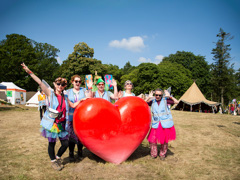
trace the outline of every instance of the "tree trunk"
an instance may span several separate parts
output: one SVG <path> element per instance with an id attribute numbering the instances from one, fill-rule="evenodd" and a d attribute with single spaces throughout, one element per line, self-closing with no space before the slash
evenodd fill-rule
<path id="1" fill-rule="evenodd" d="M 224 88 L 221 88 L 221 102 L 223 106 L 224 104 L 224 100 L 223 96 Z"/>

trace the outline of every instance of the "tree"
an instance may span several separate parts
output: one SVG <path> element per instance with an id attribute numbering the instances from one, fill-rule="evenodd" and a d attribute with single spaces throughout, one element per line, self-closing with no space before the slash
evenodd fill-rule
<path id="1" fill-rule="evenodd" d="M 118 89 L 122 87 L 121 86 L 120 81 L 121 83 L 121 78 L 123 74 L 122 70 L 120 69 L 119 68 L 117 65 L 107 64 L 102 65 L 105 67 L 106 71 L 104 74 L 112 74 L 113 77 L 117 82 Z"/>
<path id="2" fill-rule="evenodd" d="M 60 50 L 51 45 L 46 43 L 42 43 L 34 42 L 35 47 L 34 47 L 38 64 L 38 68 L 37 66 L 39 76 L 50 84 L 57 78 L 57 74 L 58 69 L 60 66 L 56 60 L 57 54 L 59 51 Z"/>
<path id="3" fill-rule="evenodd" d="M 182 66 L 181 64 L 168 62 L 164 61 L 166 62 L 162 62 L 158 65 L 159 69 L 159 73 L 157 81 L 161 84 L 160 85 L 159 87 L 162 89 L 166 89 L 169 87 L 171 87 L 172 91 L 170 92 L 175 96 L 173 97 L 179 98 L 182 96 L 191 85 L 193 83 L 191 71 Z"/>
<path id="4" fill-rule="evenodd" d="M 224 101 L 228 103 L 230 97 L 229 96 L 229 92 L 231 92 L 233 87 L 234 87 L 233 80 L 233 75 L 234 71 L 233 69 L 233 65 L 234 64 L 230 65 L 230 61 L 231 59 L 229 51 L 231 50 L 230 45 L 231 44 L 226 44 L 226 41 L 231 40 L 233 37 L 228 33 L 224 32 L 224 30 L 220 28 L 220 32 L 216 36 L 220 39 L 216 42 L 216 46 L 213 50 L 212 48 L 213 60 L 215 61 L 212 65 L 211 71 L 212 73 L 212 80 L 211 78 L 213 92 L 213 96 L 216 100 L 221 102 L 222 105 L 224 105 Z"/>
<path id="5" fill-rule="evenodd" d="M 135 67 L 136 66 L 132 66 L 129 61 L 124 65 L 123 69 L 122 67 L 123 74 L 127 74 L 131 72 Z"/>
<path id="6" fill-rule="evenodd" d="M 0 64 L 1 62 L 0 71 L 0 80 L 3 81 L 13 82 L 17 85 L 29 91 L 37 91 L 38 85 L 31 77 L 27 75 L 25 71 L 22 70 L 21 63 L 24 62 L 36 75 L 50 83 L 53 82 L 53 76 L 54 72 L 59 66 L 56 59 L 57 53 L 60 51 L 53 46 L 46 43 L 38 43 L 30 39 L 23 35 L 15 34 L 9 34 L 11 35 L 6 35 L 6 39 L 2 40 L 0 43 Z"/>
<path id="7" fill-rule="evenodd" d="M 95 74 L 95 71 L 97 71 L 99 75 L 103 76 L 106 71 L 107 67 L 104 66 L 101 61 L 93 58 L 94 52 L 93 48 L 88 47 L 87 43 L 82 42 L 77 44 L 74 46 L 74 50 L 70 55 L 69 53 L 68 59 L 64 61 L 59 70 L 59 74 L 63 77 L 64 77 L 70 82 L 72 76 L 76 74 L 80 75 L 83 80 L 84 80 L 86 74 Z"/>
<path id="8" fill-rule="evenodd" d="M 178 51 L 174 54 L 170 54 L 168 57 L 164 57 L 162 62 L 169 62 L 181 64 L 182 66 L 191 71 L 192 76 L 192 80 L 196 81 L 198 85 L 198 86 L 205 95 L 209 97 L 211 93 L 209 89 L 210 89 L 210 66 L 205 59 L 205 57 L 203 56 L 197 55 L 199 56 L 194 55 L 192 52 Z"/>
<path id="9" fill-rule="evenodd" d="M 0 64 L 1 62 L 0 71 L 0 77 L 1 81 L 13 82 L 17 85 L 28 90 L 29 90 L 32 83 L 32 87 L 36 88 L 37 90 L 37 85 L 34 84 L 30 77 L 27 76 L 25 71 L 23 71 L 21 67 L 21 63 L 24 62 L 34 71 L 36 70 L 35 65 L 37 63 L 37 59 L 36 58 L 32 40 L 22 35 L 14 34 L 9 34 L 11 35 L 6 35 L 6 39 L 2 40 L 0 44 Z"/>

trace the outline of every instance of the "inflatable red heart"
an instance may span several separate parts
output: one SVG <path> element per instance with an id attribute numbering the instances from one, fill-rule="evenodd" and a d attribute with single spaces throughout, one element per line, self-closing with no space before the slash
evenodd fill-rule
<path id="1" fill-rule="evenodd" d="M 94 98 L 88 99 L 80 104 L 76 109 L 74 113 L 74 119 L 73 123 L 75 132 L 83 144 L 87 148 L 92 152 L 106 161 L 117 164 L 119 164 L 127 159 L 136 149 L 141 143 L 145 137 L 148 132 L 150 125 L 151 119 L 151 115 L 150 110 L 146 102 L 140 98 L 136 97 L 125 97 L 117 101 L 114 105 L 107 101 L 103 99 L 99 98 Z"/>

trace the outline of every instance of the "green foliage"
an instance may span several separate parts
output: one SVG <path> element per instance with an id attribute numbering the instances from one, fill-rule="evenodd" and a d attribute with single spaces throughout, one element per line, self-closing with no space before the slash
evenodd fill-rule
<path id="1" fill-rule="evenodd" d="M 123 71 L 121 69 L 120 70 L 118 66 L 110 64 L 104 64 L 104 66 L 106 70 L 106 73 L 105 71 L 104 75 L 107 74 L 112 74 L 114 79 L 118 82 L 117 83 L 118 89 L 121 89 L 121 83 L 120 85 L 122 74 L 123 76 Z"/>
<path id="2" fill-rule="evenodd" d="M 100 60 L 94 59 L 92 58 L 94 54 L 94 52 L 93 48 L 87 47 L 89 46 L 85 43 L 83 42 L 76 45 L 75 44 L 74 50 L 70 55 L 69 53 L 68 59 L 64 61 L 59 71 L 59 75 L 67 79 L 69 83 L 68 82 L 68 86 L 70 85 L 70 81 L 72 76 L 78 74 L 76 75 L 80 75 L 83 80 L 84 80 L 86 74 L 95 74 L 95 71 L 97 71 L 98 75 L 104 76 L 106 71 L 107 67 L 102 64 Z"/>
<path id="3" fill-rule="evenodd" d="M 132 66 L 129 61 L 124 65 L 123 69 L 122 67 L 123 74 L 127 74 L 131 72 L 135 67 L 136 66 Z"/>
<path id="4" fill-rule="evenodd" d="M 38 43 L 22 35 L 16 34 L 9 34 L 11 35 L 6 35 L 6 39 L 2 40 L 0 43 L 0 64 L 1 62 L 0 71 L 0 80 L 2 81 L 13 82 L 17 85 L 29 91 L 37 91 L 38 85 L 31 77 L 27 75 L 25 71 L 22 69 L 21 64 L 23 62 L 38 76 L 43 79 L 44 79 L 48 82 L 53 82 L 53 75 L 56 70 L 59 66 L 55 58 L 59 50 L 52 46 L 46 43 Z"/>
<path id="5" fill-rule="evenodd" d="M 172 89 L 171 94 L 173 94 L 175 98 L 180 98 L 185 92 L 192 84 L 192 82 L 193 84 L 191 71 L 187 69 L 180 64 L 176 63 L 165 62 L 161 62 L 158 66 L 159 66 L 159 75 L 158 80 L 160 84 L 160 88 L 162 89 L 166 89 L 169 87 L 173 88 Z"/>
<path id="6" fill-rule="evenodd" d="M 212 80 L 211 78 L 213 92 L 213 96 L 214 100 L 219 101 L 223 104 L 223 105 L 228 103 L 236 94 L 234 91 L 236 84 L 234 84 L 234 72 L 233 65 L 234 64 L 230 65 L 230 59 L 231 59 L 229 51 L 231 50 L 230 45 L 231 44 L 226 44 L 226 41 L 230 40 L 234 37 L 231 37 L 230 33 L 227 33 L 223 31 L 224 30 L 220 28 L 220 32 L 216 36 L 220 39 L 216 42 L 216 46 L 213 50 L 212 48 L 212 53 L 214 56 L 213 60 L 215 61 L 212 65 L 211 71 L 212 75 Z"/>
<path id="7" fill-rule="evenodd" d="M 203 56 L 197 55 L 199 56 L 194 55 L 192 52 L 178 51 L 174 54 L 170 54 L 168 57 L 164 57 L 162 62 L 169 62 L 181 64 L 182 66 L 191 71 L 192 76 L 192 80 L 196 81 L 196 82 L 203 93 L 205 95 L 209 97 L 210 95 L 210 90 L 209 92 L 210 86 L 210 67 L 205 59 L 205 57 Z"/>
<path id="8" fill-rule="evenodd" d="M 141 94 L 142 93 L 144 94 L 149 93 L 150 90 L 154 90 L 157 88 L 166 89 L 171 86 L 172 88 L 172 94 L 174 94 L 174 96 L 178 98 L 182 96 L 185 91 L 189 88 L 193 81 L 191 80 L 192 76 L 190 71 L 182 66 L 182 65 L 175 63 L 165 62 L 163 62 L 158 65 L 151 63 L 142 63 L 128 74 L 122 76 L 121 78 L 122 90 L 124 86 L 124 82 L 127 80 L 131 80 L 134 86 L 133 92 L 137 95 Z"/>

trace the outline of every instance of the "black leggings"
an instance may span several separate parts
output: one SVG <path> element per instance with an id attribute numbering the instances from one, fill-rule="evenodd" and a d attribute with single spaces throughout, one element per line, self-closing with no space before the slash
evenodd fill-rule
<path id="1" fill-rule="evenodd" d="M 51 160 L 55 160 L 56 159 L 55 152 L 55 148 L 56 142 L 49 142 L 48 149 L 48 153 Z M 57 156 L 60 157 L 61 157 L 63 153 L 67 150 L 68 146 L 68 140 L 60 140 L 61 144 L 61 146 L 58 151 Z"/>
<path id="2" fill-rule="evenodd" d="M 42 106 L 41 108 L 41 105 L 39 109 L 40 111 L 40 121 L 42 119 L 43 115 L 44 114 L 46 110 L 46 106 Z M 43 109 L 44 112 L 42 112 Z"/>
<path id="3" fill-rule="evenodd" d="M 70 137 L 69 144 L 69 153 L 74 153 L 75 144 L 76 144 L 73 140 L 72 141 Z M 77 144 L 78 150 L 79 151 L 81 151 L 83 147 L 83 144 L 78 140 Z"/>

